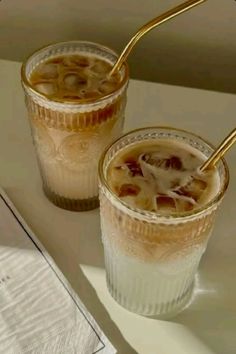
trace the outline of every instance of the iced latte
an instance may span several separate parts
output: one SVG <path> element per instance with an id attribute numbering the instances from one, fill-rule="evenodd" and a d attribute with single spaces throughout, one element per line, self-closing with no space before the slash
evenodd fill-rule
<path id="1" fill-rule="evenodd" d="M 195 274 L 201 257 L 204 252 L 212 230 L 216 210 L 221 200 L 228 183 L 228 173 L 224 162 L 220 162 L 219 167 L 202 173 L 199 168 L 213 150 L 208 144 L 198 137 L 186 132 L 169 128 L 148 128 L 132 132 L 121 138 L 110 147 L 103 156 L 100 163 L 100 189 L 102 232 L 105 254 L 108 288 L 114 298 L 122 305 L 130 310 L 144 315 L 166 317 L 170 316 L 182 309 L 190 298 Z"/>
<path id="2" fill-rule="evenodd" d="M 116 75 L 108 76 L 117 57 L 112 50 L 94 43 L 74 41 L 70 42 L 60 43 L 46 47 L 33 54 L 22 67 L 22 79 L 35 147 L 43 182 L 43 187 L 46 194 L 52 202 L 60 207 L 71 210 L 87 210 L 98 206 L 97 166 L 100 155 L 106 145 L 121 134 L 123 127 L 126 98 L 126 90 L 128 82 L 128 70 L 126 64 Z"/>

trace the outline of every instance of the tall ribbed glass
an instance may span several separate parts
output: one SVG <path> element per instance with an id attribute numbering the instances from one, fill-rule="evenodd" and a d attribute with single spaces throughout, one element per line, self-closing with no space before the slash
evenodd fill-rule
<path id="1" fill-rule="evenodd" d="M 216 197 L 198 210 L 163 216 L 156 213 L 132 208 L 120 200 L 111 190 L 107 178 L 107 170 L 110 162 L 119 150 L 138 141 L 161 139 L 176 139 L 192 146 L 200 151 L 208 158 L 214 149 L 208 143 L 193 134 L 184 131 L 168 128 L 144 128 L 124 135 L 107 149 L 101 157 L 99 168 L 100 204 L 102 239 L 104 247 L 107 284 L 110 293 L 117 302 L 130 311 L 147 316 L 157 316 L 161 318 L 168 318 L 180 311 L 188 302 L 191 296 L 194 283 L 194 277 L 212 231 L 217 209 L 221 202 L 228 184 L 228 168 L 223 160 L 218 164 L 219 184 Z"/>
<path id="2" fill-rule="evenodd" d="M 31 55 L 22 67 L 22 82 L 24 90 L 33 139 L 43 183 L 43 188 L 46 195 L 53 203 L 60 207 L 71 210 L 89 210 L 98 206 L 98 188 L 97 173 L 99 157 L 106 145 L 121 134 L 123 128 L 126 99 L 126 91 L 128 83 L 128 68 L 126 63 L 121 70 L 121 80 L 116 89 L 110 94 L 94 99 L 81 100 L 73 102 L 64 100 L 54 100 L 36 91 L 30 82 L 30 77 L 35 67 L 47 60 L 60 55 L 75 54 L 90 54 L 114 64 L 118 55 L 108 48 L 95 43 L 80 41 L 70 41 L 51 45 L 40 50 Z"/>

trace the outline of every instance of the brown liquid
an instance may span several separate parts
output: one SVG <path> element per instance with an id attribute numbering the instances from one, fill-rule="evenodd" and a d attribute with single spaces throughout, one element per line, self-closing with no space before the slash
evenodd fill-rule
<path id="1" fill-rule="evenodd" d="M 30 77 L 30 81 L 36 90 L 53 99 L 62 99 L 76 101 L 74 100 L 95 99 L 107 95 L 115 91 L 122 77 L 118 73 L 110 77 L 108 75 L 112 68 L 111 63 L 91 55 L 80 55 L 74 54 L 72 55 L 65 55 L 52 58 L 38 65 L 33 71 Z"/>
<path id="2" fill-rule="evenodd" d="M 123 149 L 114 157 L 109 166 L 107 174 L 108 182 L 114 193 L 125 202 L 133 207 L 154 212 L 166 213 L 191 211 L 208 202 L 217 193 L 217 186 L 218 176 L 214 170 L 204 173 L 198 172 L 198 167 L 202 165 L 204 157 L 200 152 L 193 148 L 182 143 L 165 140 L 152 142 L 141 142 Z"/>

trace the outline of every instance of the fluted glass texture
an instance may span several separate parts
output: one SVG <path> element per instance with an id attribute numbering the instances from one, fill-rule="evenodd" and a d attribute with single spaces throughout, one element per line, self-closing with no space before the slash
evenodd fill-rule
<path id="1" fill-rule="evenodd" d="M 120 135 L 123 129 L 126 100 L 126 91 L 128 83 L 128 68 L 124 66 L 121 72 L 122 80 L 116 91 L 97 99 L 78 102 L 55 101 L 46 97 L 34 90 L 29 81 L 30 76 L 35 67 L 46 60 L 64 54 L 92 54 L 114 63 L 118 57 L 112 50 L 94 43 L 79 41 L 59 43 L 44 48 L 33 54 L 27 61 L 22 69 L 22 80 L 30 124 L 43 184 L 43 188 L 48 198 L 55 204 L 60 207 L 71 210 L 89 210 L 98 206 L 98 185 L 97 176 L 98 160 L 105 146 Z"/>
<path id="2" fill-rule="evenodd" d="M 201 258 L 207 246 L 213 227 L 217 209 L 220 204 L 228 184 L 228 171 L 225 162 L 221 161 L 217 168 L 220 182 L 219 189 L 214 199 L 198 210 L 172 215 L 158 215 L 158 213 L 135 209 L 122 202 L 110 189 L 106 179 L 107 167 L 113 156 L 123 147 L 138 141 L 171 138 L 184 142 L 196 148 L 208 157 L 214 149 L 200 138 L 192 134 L 179 130 L 168 128 L 148 128 L 138 130 L 125 135 L 113 144 L 102 156 L 99 167 L 100 189 L 100 206 L 102 235 L 105 257 L 106 273 L 108 289 L 115 300 L 124 307 L 136 313 L 149 316 L 158 316 L 162 318 L 168 318 L 181 310 L 190 300 L 194 283 L 194 279 Z"/>

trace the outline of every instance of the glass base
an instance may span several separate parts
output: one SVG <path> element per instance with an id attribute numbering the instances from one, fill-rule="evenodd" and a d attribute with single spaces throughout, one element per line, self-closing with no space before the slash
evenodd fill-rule
<path id="1" fill-rule="evenodd" d="M 194 286 L 194 281 L 183 295 L 178 298 L 170 302 L 151 304 L 140 304 L 136 307 L 137 304 L 134 305 L 127 299 L 115 289 L 112 286 L 107 278 L 107 285 L 109 292 L 115 301 L 124 308 L 129 311 L 137 314 L 155 319 L 166 320 L 172 318 L 185 309 L 191 302 Z"/>
<path id="2" fill-rule="evenodd" d="M 107 286 L 111 295 L 121 306 L 130 311 L 144 316 L 153 317 L 160 319 L 167 319 L 174 316 L 189 304 L 192 298 L 192 293 L 194 286 L 194 278 L 199 261 L 199 255 L 196 260 L 191 254 L 191 262 L 183 263 L 179 259 L 175 260 L 171 263 L 145 262 L 136 257 L 128 256 L 121 251 L 114 242 L 110 242 L 103 234 L 103 239 L 105 262 Z"/>
<path id="3" fill-rule="evenodd" d="M 60 208 L 72 211 L 87 211 L 98 208 L 99 206 L 99 201 L 98 197 L 94 197 L 86 199 L 71 199 L 63 197 L 54 193 L 44 186 L 43 189 L 45 194 L 50 201 L 55 205 Z"/>

